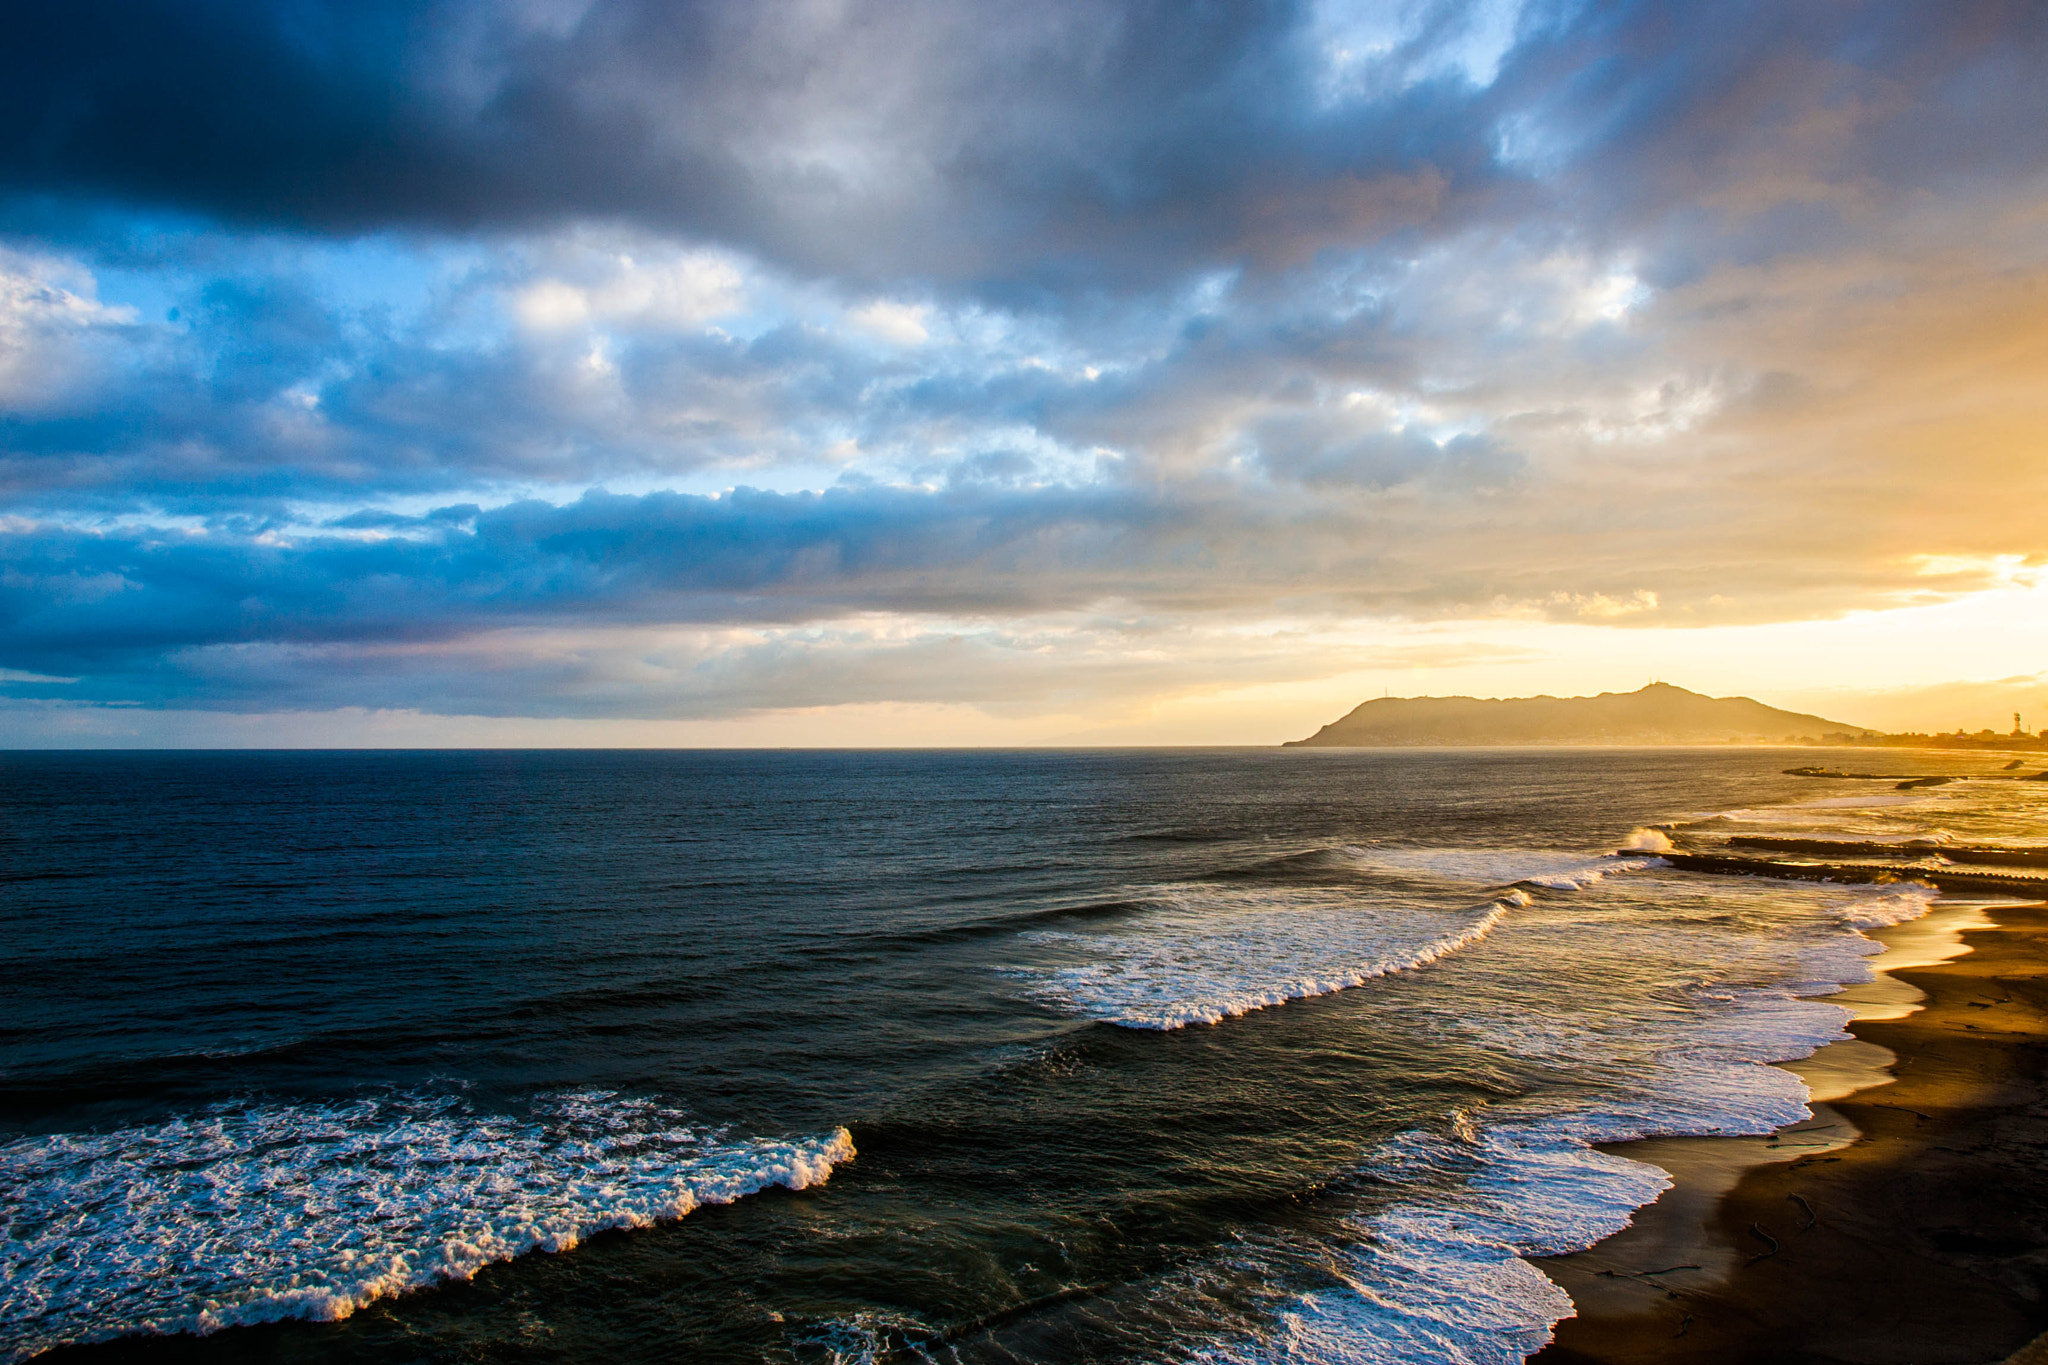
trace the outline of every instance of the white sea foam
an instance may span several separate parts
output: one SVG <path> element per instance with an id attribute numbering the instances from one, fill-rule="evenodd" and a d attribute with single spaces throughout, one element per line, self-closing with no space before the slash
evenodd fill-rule
<path id="1" fill-rule="evenodd" d="M 1304 1365 L 1406 1365 L 1424 1361 L 1452 1365 L 1513 1365 L 1544 1344 L 1555 1321 L 1573 1312 L 1569 1297 L 1523 1257 L 1583 1247 L 1627 1225 L 1633 1210 L 1668 1188 L 1669 1178 L 1655 1167 L 1600 1153 L 1564 1124 L 1526 1123 L 1479 1130 L 1463 1124 L 1448 1134 L 1410 1132 L 1368 1155 L 1365 1166 L 1384 1182 L 1411 1188 L 1412 1194 L 1388 1210 L 1358 1219 L 1351 1244 L 1340 1251 L 1333 1288 L 1299 1296 L 1281 1315 L 1273 1336 L 1203 1353 L 1218 1362 L 1300 1362 Z"/>
<path id="2" fill-rule="evenodd" d="M 1582 890 L 1611 875 L 1644 870 L 1661 864 L 1652 856 L 1632 857 L 1602 856 L 1531 849 L 1482 849 L 1460 848 L 1389 849 L 1352 847 L 1345 851 L 1360 870 L 1384 870 L 1486 887 L 1520 883 L 1563 891 Z"/>
<path id="3" fill-rule="evenodd" d="M 1670 1183 L 1662 1169 L 1595 1150 L 1595 1145 L 1661 1135 L 1761 1135 L 1809 1117 L 1806 1086 L 1794 1073 L 1769 1063 L 1799 1059 L 1842 1037 L 1849 1011 L 1806 995 L 1869 976 L 1867 956 L 1882 949 L 1859 931 L 1906 922 L 1929 912 L 1934 893 L 1919 887 L 1870 887 L 1832 895 L 1819 909 L 1843 930 L 1804 964 L 1817 978 L 1702 993 L 1702 1011 L 1646 1027 L 1662 1041 L 1626 1088 L 1578 1110 L 1537 1119 L 1461 1125 L 1450 1135 L 1409 1134 L 1368 1156 L 1365 1166 L 1383 1179 L 1425 1186 L 1461 1166 L 1473 1171 L 1454 1191 L 1416 1200 L 1366 1220 L 1353 1256 L 1358 1274 L 1353 1291 L 1307 1302 L 1286 1321 L 1276 1342 L 1285 1360 L 1384 1362 L 1443 1361 L 1458 1365 L 1510 1365 L 1546 1344 L 1556 1321 L 1574 1312 L 1570 1299 L 1522 1257 L 1567 1253 L 1588 1247 L 1623 1228 Z"/>
<path id="4" fill-rule="evenodd" d="M 1182 887 L 1155 896 L 1153 909 L 1130 925 L 1097 934 L 1043 930 L 1023 937 L 1082 955 L 1078 964 L 1016 971 L 1037 981 L 1035 996 L 1074 1013 L 1127 1027 L 1167 1030 L 1239 1016 L 1248 1012 L 1358 986 L 1389 973 L 1423 967 L 1484 938 L 1510 909 L 1530 902 L 1524 886 L 1561 891 L 1585 890 L 1610 876 L 1662 866 L 1660 859 L 1523 849 L 1392 849 L 1348 846 L 1324 851 L 1329 861 L 1367 874 L 1387 871 L 1470 888 L 1475 895 L 1499 887 L 1485 903 L 1458 907 L 1400 904 L 1379 893 L 1368 899 L 1341 889 Z"/>
<path id="5" fill-rule="evenodd" d="M 874 1365 L 899 1356 L 898 1345 L 907 1345 L 912 1357 L 936 1364 L 936 1358 L 921 1345 L 920 1338 L 928 1340 L 934 1335 L 930 1326 L 913 1317 L 872 1312 L 859 1312 L 846 1317 L 830 1319 L 790 1333 L 790 1343 L 799 1348 L 797 1359 L 818 1361 L 819 1365 Z"/>
<path id="6" fill-rule="evenodd" d="M 1368 905 L 1340 892 L 1193 886 L 1161 897 L 1158 907 L 1121 931 L 1098 933 L 1039 932 L 1023 937 L 1082 957 L 1072 965 L 1016 971 L 1037 981 L 1033 994 L 1072 1013 L 1131 1028 L 1169 1030 L 1197 1023 L 1217 1023 L 1255 1010 L 1362 985 L 1373 978 L 1424 966 L 1487 936 L 1510 907 L 1529 902 L 1526 893 L 1509 890 L 1490 903 L 1464 910 Z"/>
<path id="7" fill-rule="evenodd" d="M 1734 984 L 1692 991 L 1693 1006 L 1611 1020 L 1628 1031 L 1625 1044 L 1592 1014 L 1483 1016 L 1454 1006 L 1447 1017 L 1514 1054 L 1586 1077 L 1581 1097 L 1535 1096 L 1459 1117 L 1447 1130 L 1411 1131 L 1365 1155 L 1361 1169 L 1402 1191 L 1392 1206 L 1359 1218 L 1352 1236 L 1331 1247 L 1332 1285 L 1294 1297 L 1259 1334 L 1209 1343 L 1193 1354 L 1218 1365 L 1410 1365 L 1513 1365 L 1546 1344 L 1557 1321 L 1575 1311 L 1569 1298 L 1524 1258 L 1581 1250 L 1622 1229 L 1670 1184 L 1665 1171 L 1597 1150 L 1595 1145 L 1651 1136 L 1764 1134 L 1809 1117 L 1807 1088 L 1796 1073 L 1769 1063 L 1798 1059 L 1839 1038 L 1850 1011 L 1811 996 L 1869 976 L 1868 955 L 1881 950 L 1860 931 L 1908 921 L 1928 912 L 1934 893 L 1917 886 L 1789 888 L 1780 895 L 1750 884 L 1706 891 L 1738 905 L 1770 903 L 1788 931 L 1803 922 L 1806 941 L 1775 984 Z M 1666 935 L 1673 930 L 1651 920 L 1621 931 Z M 1572 914 L 1555 902 L 1545 914 Z"/>
<path id="8" fill-rule="evenodd" d="M 1915 885 L 1882 885 L 1859 889 L 1860 893 L 1843 897 L 1830 905 L 1840 924 L 1857 930 L 1890 927 L 1922 917 L 1929 912 L 1938 894 L 1931 888 Z"/>
<path id="9" fill-rule="evenodd" d="M 1445 1132 L 1411 1130 L 1366 1155 L 1361 1168 L 1404 1192 L 1389 1209 L 1360 1217 L 1348 1242 L 1336 1248 L 1335 1286 L 1297 1296 L 1258 1339 L 1218 1343 L 1196 1354 L 1220 1365 L 1412 1365 L 1514 1365 L 1546 1344 L 1557 1321 L 1574 1313 L 1570 1298 L 1525 1258 L 1579 1251 L 1628 1226 L 1636 1209 L 1656 1199 L 1671 1184 L 1667 1173 L 1653 1165 L 1602 1152 L 1595 1145 L 1665 1134 L 1761 1134 L 1808 1117 L 1805 1088 L 1792 1073 L 1763 1062 L 1806 1055 L 1838 1034 L 1842 1011 L 1770 992 L 1755 992 L 1717 1013 L 1628 1088 L 1573 1112 L 1462 1116 Z"/>
<path id="10" fill-rule="evenodd" d="M 1614 874 L 1639 871 L 1663 865 L 1662 860 L 1654 858 L 1608 858 L 1566 870 L 1521 878 L 1524 882 L 1548 889 L 1567 891 L 1583 890 Z"/>
<path id="11" fill-rule="evenodd" d="M 1843 987 L 1871 980 L 1875 972 L 1871 959 L 1884 951 L 1884 945 L 1866 936 L 1865 931 L 1892 927 L 1927 915 L 1937 900 L 1938 892 L 1919 885 L 1828 886 L 1829 896 L 1821 908 L 1836 927 L 1847 932 L 1822 936 L 1810 943 L 1802 954 L 1799 978 L 1788 980 L 1786 989 L 1809 995 L 1833 993 Z"/>
<path id="12" fill-rule="evenodd" d="M 1410 1365 L 1513 1365 L 1546 1344 L 1557 1321 L 1575 1311 L 1568 1297 L 1524 1258 L 1580 1250 L 1620 1230 L 1670 1183 L 1663 1170 L 1596 1150 L 1599 1145 L 1647 1136 L 1764 1134 L 1809 1117 L 1805 1083 L 1781 1066 L 1841 1037 L 1850 1011 L 1816 997 L 1869 977 L 1878 945 L 1864 934 L 1926 915 L 1936 893 L 1918 885 L 1826 886 L 1747 879 L 1660 884 L 1655 874 L 1670 840 L 1646 827 L 1630 836 L 1627 852 L 1651 855 L 1572 864 L 1518 851 L 1359 850 L 1359 857 L 1393 870 L 1586 891 L 1620 867 L 1651 874 L 1646 882 L 1539 905 L 1502 936 L 1489 963 L 1568 979 L 1577 968 L 1570 936 L 1599 925 L 1599 950 L 1623 954 L 1638 934 L 1645 957 L 1718 964 L 1726 979 L 1697 983 L 1660 1009 L 1477 1010 L 1476 996 L 1444 1004 L 1431 1026 L 1465 1032 L 1504 1052 L 1582 1079 L 1578 1096 L 1544 1090 L 1462 1118 L 1444 1130 L 1415 1131 L 1366 1154 L 1361 1168 L 1401 1191 L 1392 1205 L 1359 1217 L 1352 1236 L 1332 1246 L 1323 1262 L 1335 1283 L 1292 1299 L 1257 1333 L 1209 1343 L 1193 1354 L 1218 1365 Z M 1727 812 L 1722 818 L 1788 832 L 1825 829 L 1851 807 L 1878 807 L 1869 825 L 1924 797 L 1875 792 L 1790 810 Z M 1872 824 L 1897 839 L 1927 838 L 1927 829 Z"/>
<path id="13" fill-rule="evenodd" d="M 134 1332 L 209 1332 L 229 1325 L 292 1318 L 339 1320 L 372 1300 L 446 1279 L 466 1279 L 483 1266 L 533 1250 L 564 1251 L 600 1230 L 645 1226 L 776 1186 L 799 1189 L 822 1182 L 855 1151 L 845 1129 L 801 1141 L 740 1138 L 692 1124 L 677 1110 L 607 1092 L 545 1096 L 525 1118 L 483 1113 L 458 1096 L 405 1094 L 330 1105 L 218 1105 L 199 1115 L 148 1127 L 24 1138 L 0 1148 L 0 1357 L 15 1361 L 55 1345 Z"/>

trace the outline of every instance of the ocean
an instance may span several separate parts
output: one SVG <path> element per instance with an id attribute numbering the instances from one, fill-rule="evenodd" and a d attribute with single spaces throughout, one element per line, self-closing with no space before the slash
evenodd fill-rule
<path id="1" fill-rule="evenodd" d="M 1843 1034 L 1830 992 L 1868 977 L 1869 930 L 1924 913 L 1930 891 L 1686 873 L 1657 858 L 1668 837 L 1727 832 L 2013 842 L 2047 829 L 2048 783 L 1966 782 L 1913 790 L 1784 774 L 1841 753 L 1759 749 L 1406 751 L 1225 749 L 1037 752 L 7 753 L 0 771 L 0 1360 L 75 1344 L 80 1358 L 305 1361 L 1518 1362 L 1571 1305 L 1524 1257 L 1588 1246 L 1661 1191 L 1664 1173 L 1590 1145 L 1650 1134 L 1762 1133 L 1806 1114 L 1792 1060 Z M 1995 767 L 1969 755 L 1888 754 L 1866 760 L 1903 773 Z"/>

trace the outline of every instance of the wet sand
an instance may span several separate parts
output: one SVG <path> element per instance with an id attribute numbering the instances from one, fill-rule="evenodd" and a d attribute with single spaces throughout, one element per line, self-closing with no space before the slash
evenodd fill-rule
<path id="1" fill-rule="evenodd" d="M 1984 1364 L 2010 1358 L 2048 1364 L 2048 1342 L 2028 1346 L 2048 1330 L 2048 907 L 1943 903 L 1925 919 L 1872 934 L 1887 946 L 1877 981 L 1833 998 L 1858 1010 L 1848 1040 L 1789 1066 L 1815 1090 L 1815 1119 L 1765 1138 L 1656 1139 L 1612 1148 L 1670 1170 L 1675 1186 L 1623 1232 L 1582 1253 L 1536 1262 L 1573 1296 L 1579 1315 L 1558 1325 L 1555 1343 L 1532 1359 L 1542 1365 L 1622 1365 L 1626 1362 Z"/>

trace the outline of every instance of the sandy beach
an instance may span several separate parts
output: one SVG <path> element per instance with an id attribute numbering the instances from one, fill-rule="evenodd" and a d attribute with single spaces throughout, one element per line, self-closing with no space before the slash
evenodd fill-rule
<path id="1" fill-rule="evenodd" d="M 1887 946 L 1876 981 L 1835 998 L 1857 1010 L 1852 1037 L 1788 1067 L 1807 1079 L 1816 1099 L 1814 1119 L 1766 1138 L 1652 1140 L 1614 1148 L 1670 1170 L 1675 1185 L 1627 1230 L 1582 1253 L 1538 1262 L 1580 1308 L 1535 1360 L 1547 1365 L 1689 1362 L 1983 1363 L 2048 1359 L 2036 1339 L 2048 1330 L 2048 1104 L 2042 1077 L 2048 1053 L 2048 908 L 1945 901 L 1925 919 L 1872 934 Z"/>

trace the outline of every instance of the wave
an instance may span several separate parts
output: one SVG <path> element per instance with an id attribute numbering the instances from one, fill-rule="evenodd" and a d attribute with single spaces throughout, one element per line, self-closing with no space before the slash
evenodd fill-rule
<path id="1" fill-rule="evenodd" d="M 1599 1145 L 1665 1135 L 1762 1135 L 1809 1117 L 1806 1088 L 1793 1073 L 1766 1063 L 1805 1056 L 1840 1036 L 1841 1008 L 1789 996 L 1783 988 L 1719 997 L 1710 1019 L 1681 1022 L 1655 1070 L 1573 1112 L 1458 1114 L 1444 1128 L 1408 1130 L 1366 1154 L 1358 1169 L 1396 1196 L 1390 1207 L 1357 1217 L 1326 1263 L 1335 1284 L 1293 1297 L 1258 1338 L 1215 1343 L 1197 1355 L 1217 1365 L 1398 1365 L 1424 1360 L 1446 1365 L 1517 1365 L 1548 1342 L 1555 1324 L 1575 1311 L 1569 1296 L 1527 1259 L 1581 1251 L 1622 1230 L 1672 1183 L 1667 1172 L 1652 1164 L 1601 1151 Z"/>
<path id="2" fill-rule="evenodd" d="M 96 1134 L 65 1133 L 18 1139 L 0 1148 L 0 1358 L 15 1361 L 58 1345 L 136 1333 L 208 1333 L 224 1327 L 285 1319 L 340 1320 L 373 1300 L 455 1278 L 532 1250 L 565 1251 L 603 1229 L 643 1227 L 777 1186 L 798 1190 L 821 1183 L 856 1152 L 846 1129 L 803 1140 L 731 1136 L 650 1100 L 589 1091 L 541 1096 L 524 1117 L 482 1112 L 461 1095 L 408 1093 L 330 1104 L 220 1103 L 195 1116 Z"/>
<path id="3" fill-rule="evenodd" d="M 1517 1011 L 1486 1018 L 1449 1006 L 1444 1021 L 1513 1054 L 1582 1078 L 1574 1098 L 1528 1094 L 1401 1135 L 1365 1154 L 1357 1174 L 1393 1195 L 1391 1203 L 1357 1216 L 1313 1258 L 1321 1284 L 1286 1296 L 1253 1332 L 1217 1336 L 1188 1354 L 1208 1365 L 1385 1365 L 1425 1360 L 1453 1365 L 1516 1365 L 1548 1342 L 1556 1322 L 1574 1311 L 1570 1298 L 1527 1258 L 1581 1251 L 1620 1230 L 1671 1184 L 1663 1169 L 1599 1150 L 1600 1145 L 1653 1136 L 1762 1135 L 1809 1117 L 1807 1088 L 1797 1075 L 1771 1063 L 1800 1058 L 1841 1037 L 1850 1011 L 1819 998 L 1872 975 L 1870 957 L 1883 949 L 1864 933 L 1928 914 L 1937 893 L 1920 885 L 1788 885 L 1767 919 L 1741 908 L 1759 894 L 1747 888 L 1673 885 L 1681 900 L 1728 900 L 1728 924 L 1767 934 L 1790 950 L 1765 981 L 1728 958 L 1729 977 L 1683 988 L 1691 1004 L 1628 1020 L 1634 1064 L 1618 1068 L 1613 1037 L 1578 1020 L 1544 1022 Z M 1598 860 L 1520 850 L 1344 850 L 1364 868 L 1455 881 L 1497 880 L 1528 888 L 1583 891 L 1618 871 L 1661 873 L 1672 844 L 1666 827 L 1637 828 L 1620 855 Z M 1589 899 L 1578 923 L 1656 934 L 1699 919 L 1698 910 L 1674 910 L 1674 921 L 1603 920 L 1615 898 L 1608 894 Z M 1730 812 L 1718 824 L 1762 822 L 1765 812 Z M 1903 805 L 1883 797 L 1857 804 Z"/>
<path id="4" fill-rule="evenodd" d="M 1582 891 L 1610 876 L 1663 866 L 1654 854 L 1593 855 L 1532 849 L 1394 848 L 1342 845 L 1289 853 L 1228 874 L 1229 880 L 1182 886 L 1144 903 L 1118 903 L 1117 910 L 1143 909 L 1128 928 L 1096 932 L 1041 930 L 1020 938 L 1083 958 L 1066 966 L 1005 969 L 1037 982 L 1030 993 L 1056 1009 L 1124 1027 L 1163 1030 L 1215 1023 L 1268 1007 L 1348 989 L 1389 974 L 1423 967 L 1486 937 L 1510 909 L 1529 903 L 1531 891 Z M 1360 887 L 1243 886 L 1239 880 L 1295 871 L 1342 872 L 1371 886 L 1372 901 Z M 1447 902 L 1444 892 L 1488 895 L 1481 904 Z"/>
<path id="5" fill-rule="evenodd" d="M 1695 1007 L 1637 1023 L 1649 1048 L 1644 1065 L 1619 1075 L 1606 1066 L 1613 1049 L 1597 1036 L 1536 1043 L 1524 1018 L 1491 1020 L 1516 1051 L 1575 1071 L 1574 1062 L 1595 1064 L 1577 1102 L 1533 1095 L 1453 1116 L 1446 1124 L 1408 1131 L 1364 1154 L 1358 1173 L 1393 1194 L 1391 1205 L 1357 1217 L 1321 1260 L 1328 1282 L 1288 1297 L 1258 1333 L 1207 1342 L 1193 1356 L 1212 1365 L 1391 1365 L 1423 1360 L 1454 1365 L 1517 1365 L 1548 1342 L 1556 1322 L 1575 1312 L 1570 1298 L 1527 1258 L 1580 1251 L 1623 1229 L 1671 1184 L 1667 1173 L 1654 1165 L 1599 1150 L 1599 1146 L 1647 1137 L 1763 1135 L 1810 1117 L 1807 1088 L 1797 1075 L 1772 1063 L 1804 1057 L 1842 1037 L 1849 1010 L 1814 997 L 1870 977 L 1870 956 L 1883 950 L 1861 931 L 1900 924 L 1926 914 L 1937 897 L 1924 886 L 1832 887 L 1826 896 L 1807 894 L 1811 945 L 1775 984 L 1700 986 L 1689 992 Z"/>
<path id="6" fill-rule="evenodd" d="M 1528 893 L 1511 889 L 1488 904 L 1463 910 L 1366 906 L 1351 898 L 1310 891 L 1255 891 L 1214 886 L 1183 888 L 1167 896 L 1128 933 L 1037 932 L 1022 938 L 1081 956 L 1082 961 L 1058 967 L 1008 969 L 1014 974 L 1037 979 L 1033 995 L 1068 1012 L 1128 1028 L 1170 1030 L 1197 1023 L 1213 1024 L 1263 1008 L 1355 987 L 1377 977 L 1426 965 L 1484 938 L 1512 906 L 1529 903 Z"/>
<path id="7" fill-rule="evenodd" d="M 1524 1257 L 1584 1247 L 1626 1226 L 1634 1210 L 1669 1188 L 1669 1177 L 1655 1167 L 1598 1152 L 1576 1135 L 1547 1124 L 1522 1124 L 1481 1131 L 1460 1123 L 1447 1133 L 1412 1131 L 1370 1153 L 1364 1165 L 1380 1182 L 1407 1191 L 1409 1196 L 1385 1211 L 1356 1220 L 1349 1244 L 1332 1250 L 1333 1287 L 1300 1296 L 1279 1315 L 1273 1336 L 1205 1352 L 1220 1365 L 1404 1365 L 1421 1360 L 1446 1365 L 1518 1365 L 1547 1341 L 1554 1323 L 1574 1311 L 1569 1297 Z"/>
<path id="8" fill-rule="evenodd" d="M 1857 930 L 1891 927 L 1929 914 L 1938 893 L 1933 888 L 1916 885 L 1879 885 L 1860 889 L 1862 893 L 1832 902 L 1830 906 L 1839 922 L 1846 927 Z M 1873 945 L 1872 951 L 1878 951 L 1882 945 Z"/>
<path id="9" fill-rule="evenodd" d="M 1338 872 L 1384 880 L 1390 876 L 1422 881 L 1488 887 L 1522 884 L 1560 890 L 1580 890 L 1616 872 L 1635 871 L 1656 865 L 1655 854 L 1671 847 L 1668 840 L 1658 847 L 1630 845 L 1618 854 L 1597 855 L 1526 848 L 1397 848 L 1350 844 L 1294 852 L 1215 874 L 1220 879 L 1269 877 L 1275 874 Z M 1650 835 L 1654 831 L 1638 830 L 1636 836 Z"/>
<path id="10" fill-rule="evenodd" d="M 1655 857 L 1628 858 L 1616 856 L 1579 867 L 1546 874 L 1539 874 L 1521 879 L 1522 884 L 1560 891 L 1584 890 L 1617 873 L 1635 872 L 1663 866 L 1662 859 Z"/>
<path id="11" fill-rule="evenodd" d="M 1621 853 L 1600 855 L 1521 848 L 1470 848 L 1370 849 L 1353 846 L 1338 850 L 1357 872 L 1389 873 L 1478 887 L 1519 886 L 1562 891 L 1584 890 L 1611 875 L 1645 870 L 1661 865 L 1653 851 L 1632 849 Z"/>

